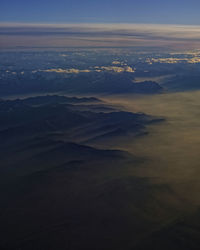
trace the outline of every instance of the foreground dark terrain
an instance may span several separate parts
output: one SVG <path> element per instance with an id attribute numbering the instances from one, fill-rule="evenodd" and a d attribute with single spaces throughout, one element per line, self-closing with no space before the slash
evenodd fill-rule
<path id="1" fill-rule="evenodd" d="M 82 249 L 83 245 L 89 249 L 94 247 L 95 241 L 99 241 L 100 250 L 108 239 L 110 247 L 114 244 L 113 239 L 122 234 L 125 240 L 126 236 L 122 229 L 129 221 L 128 217 L 125 221 L 121 217 L 123 213 L 126 214 L 130 201 L 126 204 L 121 204 L 118 199 L 125 199 L 124 195 L 131 195 L 131 190 L 136 194 L 131 198 L 137 201 L 136 210 L 140 208 L 141 198 L 137 192 L 142 188 L 143 198 L 147 199 L 148 188 L 149 184 L 145 179 L 132 177 L 121 178 L 118 172 L 128 165 L 137 163 L 143 159 L 138 159 L 127 152 L 97 148 L 86 145 L 92 142 L 104 141 L 126 135 L 135 136 L 145 133 L 147 124 L 163 121 L 147 115 L 121 111 L 109 106 L 96 98 L 77 98 L 52 95 L 7 101 L 0 101 L 1 136 L 1 197 L 2 201 L 1 212 L 1 225 L 4 229 L 1 235 L 1 243 L 5 248 L 24 249 L 53 249 L 57 247 L 63 249 Z M 126 185 L 132 189 L 126 194 Z M 128 233 L 131 228 L 127 228 Z"/>
<path id="2" fill-rule="evenodd" d="M 200 76 L 199 61 L 199 52 L 176 54 L 155 51 L 139 53 L 133 50 L 119 49 L 94 51 L 80 50 L 35 52 L 31 51 L 19 52 L 0 52 L 1 67 L 0 72 L 0 194 L 1 199 L 0 214 L 0 249 L 25 250 L 50 250 L 61 249 L 77 250 L 81 249 L 158 250 L 182 250 L 199 249 L 200 241 L 199 154 L 200 141 L 198 137 L 200 124 L 199 116 Z"/>

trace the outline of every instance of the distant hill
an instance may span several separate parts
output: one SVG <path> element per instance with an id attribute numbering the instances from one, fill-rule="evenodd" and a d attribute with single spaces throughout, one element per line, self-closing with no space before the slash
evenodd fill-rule
<path id="1" fill-rule="evenodd" d="M 50 79 L 43 77 L 37 76 L 33 79 L 32 76 L 17 79 L 14 81 L 9 79 L 5 80 L 0 80 L 0 97 L 7 95 L 11 95 L 33 93 L 56 93 L 60 92 L 74 94 L 105 94 L 128 93 L 149 94 L 153 94 L 162 92 L 163 88 L 157 83 L 152 81 L 139 82 L 134 82 L 134 78 L 132 73 L 125 72 L 119 73 L 103 72 L 99 73 L 91 72 L 91 73 L 68 76 L 67 78 L 60 78 L 57 74 L 54 78 Z"/>

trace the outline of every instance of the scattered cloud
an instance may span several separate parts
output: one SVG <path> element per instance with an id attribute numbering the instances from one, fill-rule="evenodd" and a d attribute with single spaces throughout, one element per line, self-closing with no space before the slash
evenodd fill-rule
<path id="1" fill-rule="evenodd" d="M 120 65 L 122 63 L 119 61 L 113 61 L 112 64 L 115 65 Z"/>
<path id="2" fill-rule="evenodd" d="M 59 69 L 54 69 L 40 70 L 38 71 L 47 72 L 53 72 L 58 73 L 73 74 L 84 73 L 88 73 L 91 71 L 89 70 L 81 70 L 73 68 L 69 69 L 65 69 L 57 68 Z"/>
<path id="3" fill-rule="evenodd" d="M 175 64 L 180 63 L 187 63 L 191 64 L 200 63 L 200 57 L 184 58 L 175 58 L 172 57 L 168 58 L 149 58 L 145 61 L 150 64 L 157 63 Z"/>
<path id="4" fill-rule="evenodd" d="M 77 69 L 73 68 L 69 69 L 55 68 L 43 70 L 38 70 L 32 71 L 32 73 L 41 72 L 49 72 L 65 74 L 77 74 L 82 73 L 99 72 L 103 72 L 105 71 L 117 73 L 121 73 L 125 72 L 134 73 L 135 71 L 136 70 L 129 66 L 118 67 L 120 66 L 104 66 L 98 67 L 100 66 L 95 66 L 94 68 L 86 69 Z"/>
<path id="5" fill-rule="evenodd" d="M 64 57 L 68 57 L 68 55 L 66 54 L 62 54 L 59 56 Z"/>
<path id="6" fill-rule="evenodd" d="M 116 66 L 102 66 L 101 69 L 102 70 L 108 71 L 112 71 L 117 73 L 126 72 L 134 73 L 135 71 L 134 69 L 129 66 L 122 67 Z"/>

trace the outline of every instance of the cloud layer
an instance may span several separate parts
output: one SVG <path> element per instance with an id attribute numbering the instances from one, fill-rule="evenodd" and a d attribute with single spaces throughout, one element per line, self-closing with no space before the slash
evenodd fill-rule
<path id="1" fill-rule="evenodd" d="M 161 25 L 128 24 L 18 24 L 0 23 L 0 48 L 29 47 L 86 47 L 157 47 L 184 48 L 188 49 L 193 48 L 199 48 L 200 44 L 200 26 Z"/>

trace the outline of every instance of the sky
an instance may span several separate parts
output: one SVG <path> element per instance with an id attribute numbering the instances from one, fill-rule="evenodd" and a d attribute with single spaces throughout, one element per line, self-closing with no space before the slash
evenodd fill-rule
<path id="1" fill-rule="evenodd" d="M 33 0 L 0 0 L 0 22 L 50 23 L 141 23 L 164 24 L 179 24 L 200 25 L 200 15 L 199 17 L 200 4 L 200 0 L 97 0 Z"/>
<path id="2" fill-rule="evenodd" d="M 0 0 L 0 49 L 22 47 L 102 47 L 125 47 L 130 46 L 184 48 L 200 48 L 200 0 L 98 0 L 33 0 Z"/>

